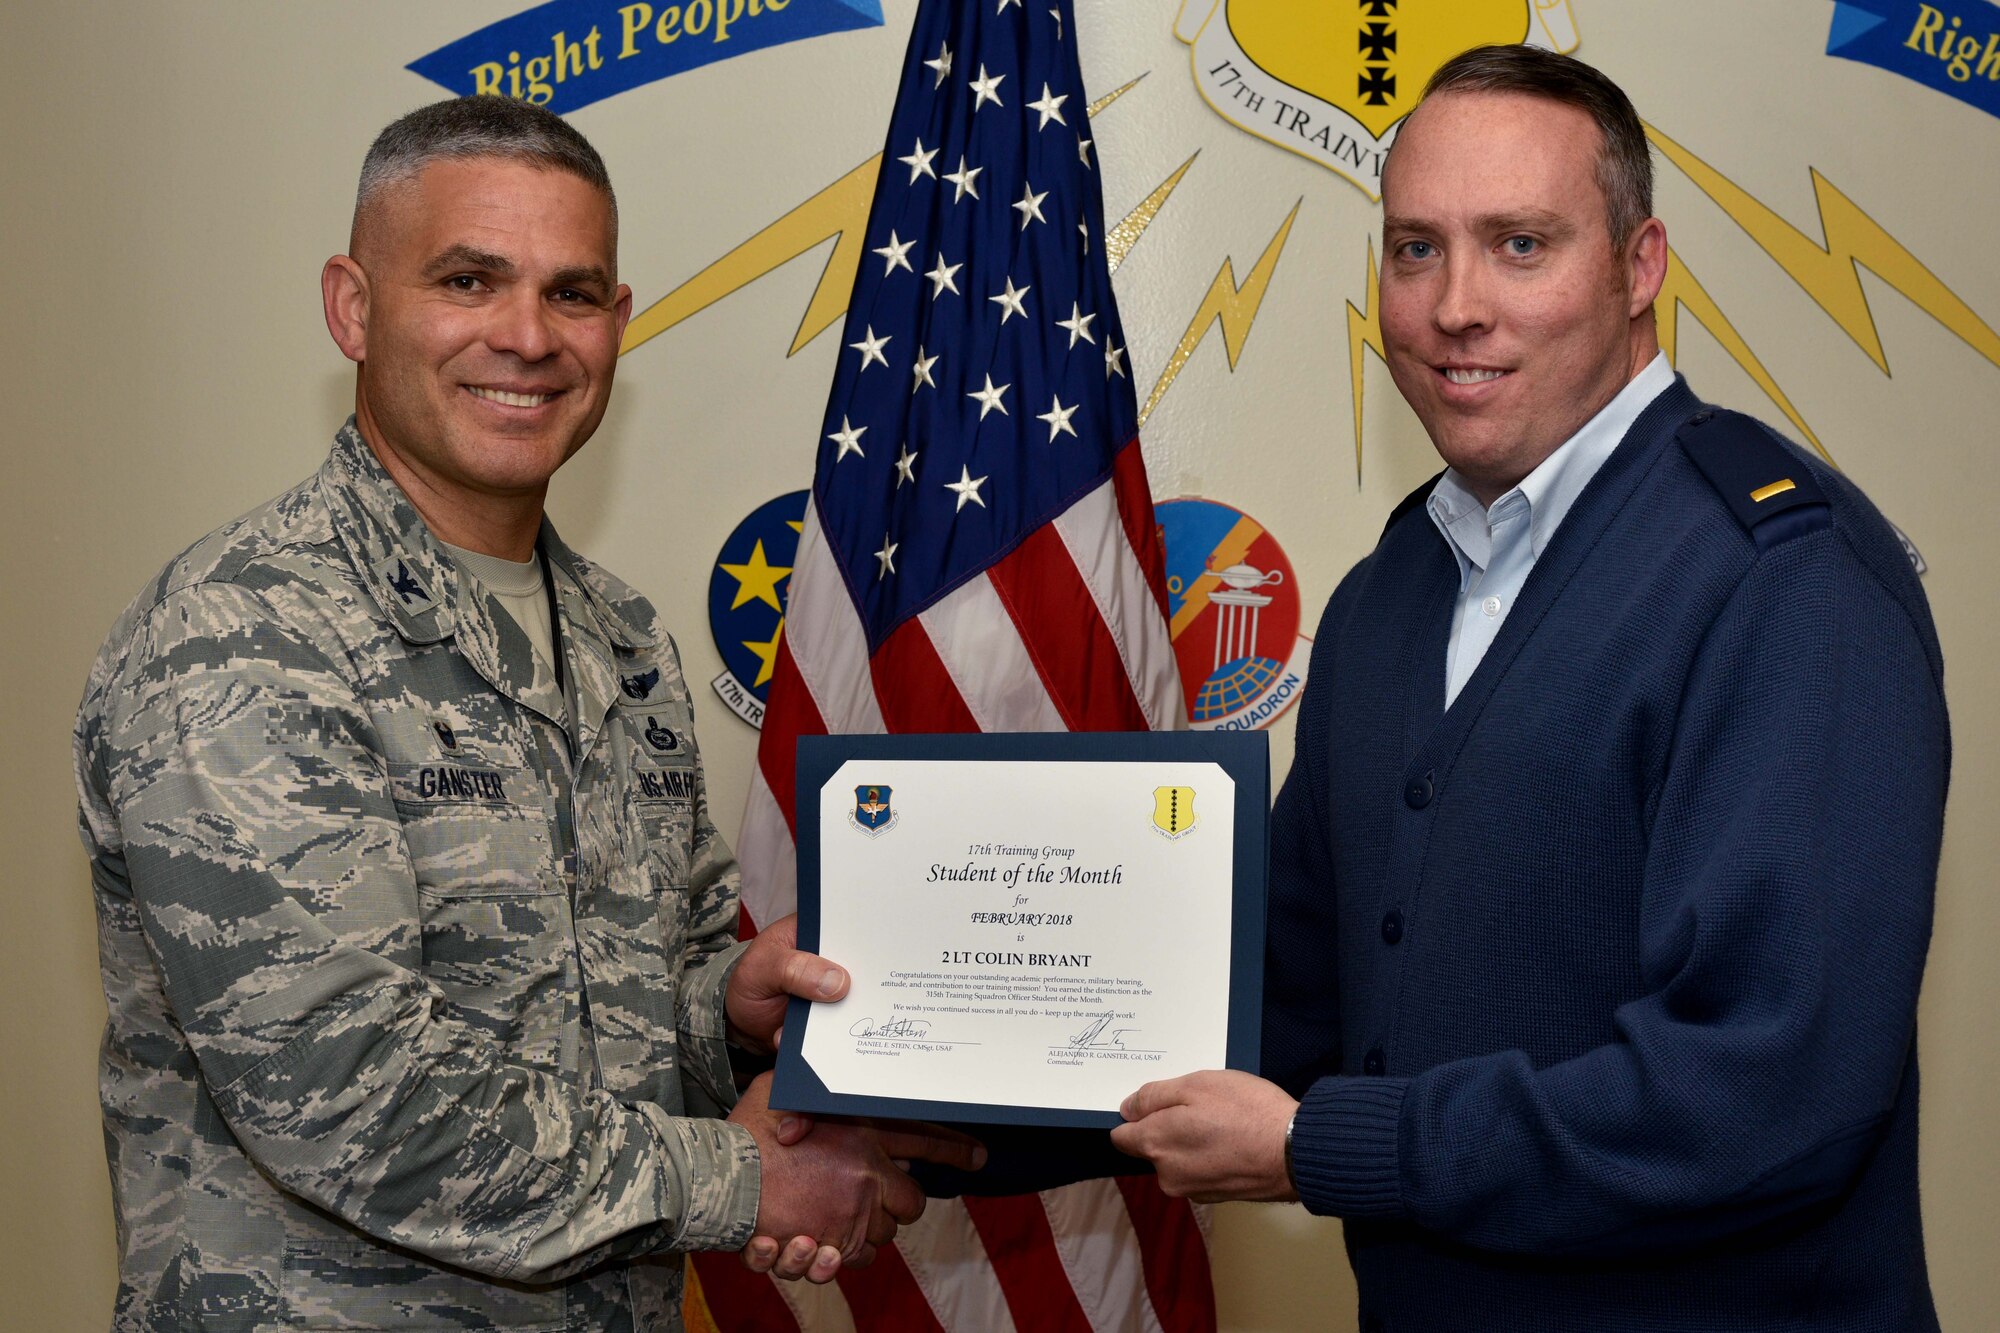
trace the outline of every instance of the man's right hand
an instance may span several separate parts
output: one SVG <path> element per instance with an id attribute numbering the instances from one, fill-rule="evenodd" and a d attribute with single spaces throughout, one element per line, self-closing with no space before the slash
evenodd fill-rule
<path id="1" fill-rule="evenodd" d="M 755 1239 L 744 1255 L 753 1268 L 821 1282 L 830 1280 L 842 1265 L 862 1266 L 871 1261 L 877 1248 L 893 1239 L 898 1227 L 915 1221 L 924 1212 L 925 1194 L 896 1161 L 925 1160 L 973 1171 L 983 1158 L 983 1149 L 971 1138 L 948 1131 L 904 1130 L 818 1121 L 804 1139 L 779 1133 L 785 1114 L 768 1108 L 770 1073 L 759 1075 L 743 1092 L 728 1119 L 749 1129 L 758 1144 L 763 1167 Z M 765 1238 L 792 1239 L 777 1247 Z"/>

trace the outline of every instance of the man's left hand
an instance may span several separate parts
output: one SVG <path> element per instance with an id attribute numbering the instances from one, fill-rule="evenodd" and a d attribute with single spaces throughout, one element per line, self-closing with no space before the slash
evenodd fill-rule
<path id="1" fill-rule="evenodd" d="M 775 1049 L 790 996 L 821 1002 L 839 1000 L 847 991 L 850 979 L 844 969 L 813 953 L 796 949 L 797 918 L 795 913 L 774 922 L 758 934 L 738 962 L 727 986 L 725 1005 L 731 1039 L 744 1049 L 766 1054 Z"/>
<path id="2" fill-rule="evenodd" d="M 1152 1160 L 1164 1193 L 1205 1203 L 1234 1200 L 1289 1201 L 1298 1199 L 1285 1166 L 1285 1132 L 1299 1104 L 1275 1084 L 1241 1071 L 1206 1071 L 1146 1084 L 1125 1100 L 1120 1110 L 1127 1122 L 1111 1130 L 1112 1143 L 1123 1152 Z"/>

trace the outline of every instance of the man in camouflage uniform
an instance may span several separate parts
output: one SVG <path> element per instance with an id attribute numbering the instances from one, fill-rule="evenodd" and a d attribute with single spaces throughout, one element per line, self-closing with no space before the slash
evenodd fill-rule
<path id="1" fill-rule="evenodd" d="M 615 205 L 596 153 L 555 116 L 490 97 L 426 107 L 383 132 L 364 170 L 350 255 L 330 259 L 323 279 L 329 329 L 358 368 L 356 410 L 317 475 L 175 558 L 119 619 L 91 673 L 75 734 L 83 835 L 91 857 L 108 1015 L 101 1086 L 122 1261 L 115 1329 L 680 1329 L 682 1250 L 745 1247 L 754 1267 L 819 1278 L 867 1256 L 922 1209 L 922 1195 L 889 1157 L 966 1155 L 964 1145 L 828 1124 L 786 1147 L 759 1077 L 739 1100 L 726 1042 L 768 1052 L 788 993 L 831 999 L 846 979 L 778 929 L 738 946 L 735 866 L 710 817 L 676 650 L 643 597 L 567 548 L 541 515 L 547 480 L 600 421 L 631 294 L 615 282 Z M 480 556 L 541 570 L 549 614 L 540 627 L 466 568 Z"/>

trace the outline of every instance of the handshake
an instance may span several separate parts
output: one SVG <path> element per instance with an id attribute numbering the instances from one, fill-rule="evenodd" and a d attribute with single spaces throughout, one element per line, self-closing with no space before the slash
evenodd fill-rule
<path id="1" fill-rule="evenodd" d="M 916 1159 L 973 1171 L 985 1164 L 986 1150 L 969 1136 L 933 1126 L 868 1122 L 815 1123 L 811 1117 L 769 1108 L 769 1072 L 750 1082 L 727 1119 L 748 1129 L 758 1145 L 762 1166 L 756 1235 L 742 1253 L 745 1264 L 755 1271 L 824 1283 L 845 1266 L 861 1266 L 925 1210 L 925 1193 L 904 1168 Z M 746 1049 L 763 1052 L 775 1050 L 789 998 L 834 1001 L 847 992 L 846 971 L 796 947 L 796 917 L 786 917 L 759 934 L 741 958 L 727 988 L 726 1003 L 731 1038 Z"/>

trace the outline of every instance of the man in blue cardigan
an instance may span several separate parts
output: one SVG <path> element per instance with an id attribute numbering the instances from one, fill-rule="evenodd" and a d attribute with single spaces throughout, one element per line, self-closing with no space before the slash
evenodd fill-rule
<path id="1" fill-rule="evenodd" d="M 1914 1015 L 1930 927 L 1950 750 L 1938 645 L 1922 592 L 1891 528 L 1846 479 L 1745 417 L 1702 406 L 1659 354 L 1651 312 L 1668 262 L 1640 121 L 1617 86 L 1580 62 L 1523 46 L 1473 50 L 1443 68 L 1398 137 L 1384 174 L 1383 334 L 1392 373 L 1449 467 L 1393 513 L 1376 549 L 1341 582 L 1321 621 L 1292 771 L 1274 810 L 1263 1069 L 1270 1080 L 1219 1070 L 1148 1085 L 1128 1100 L 1117 1146 L 1152 1160 L 1169 1192 L 1205 1199 L 1295 1199 L 1345 1220 L 1364 1330 L 1935 1330 L 1919 1226 Z"/>

